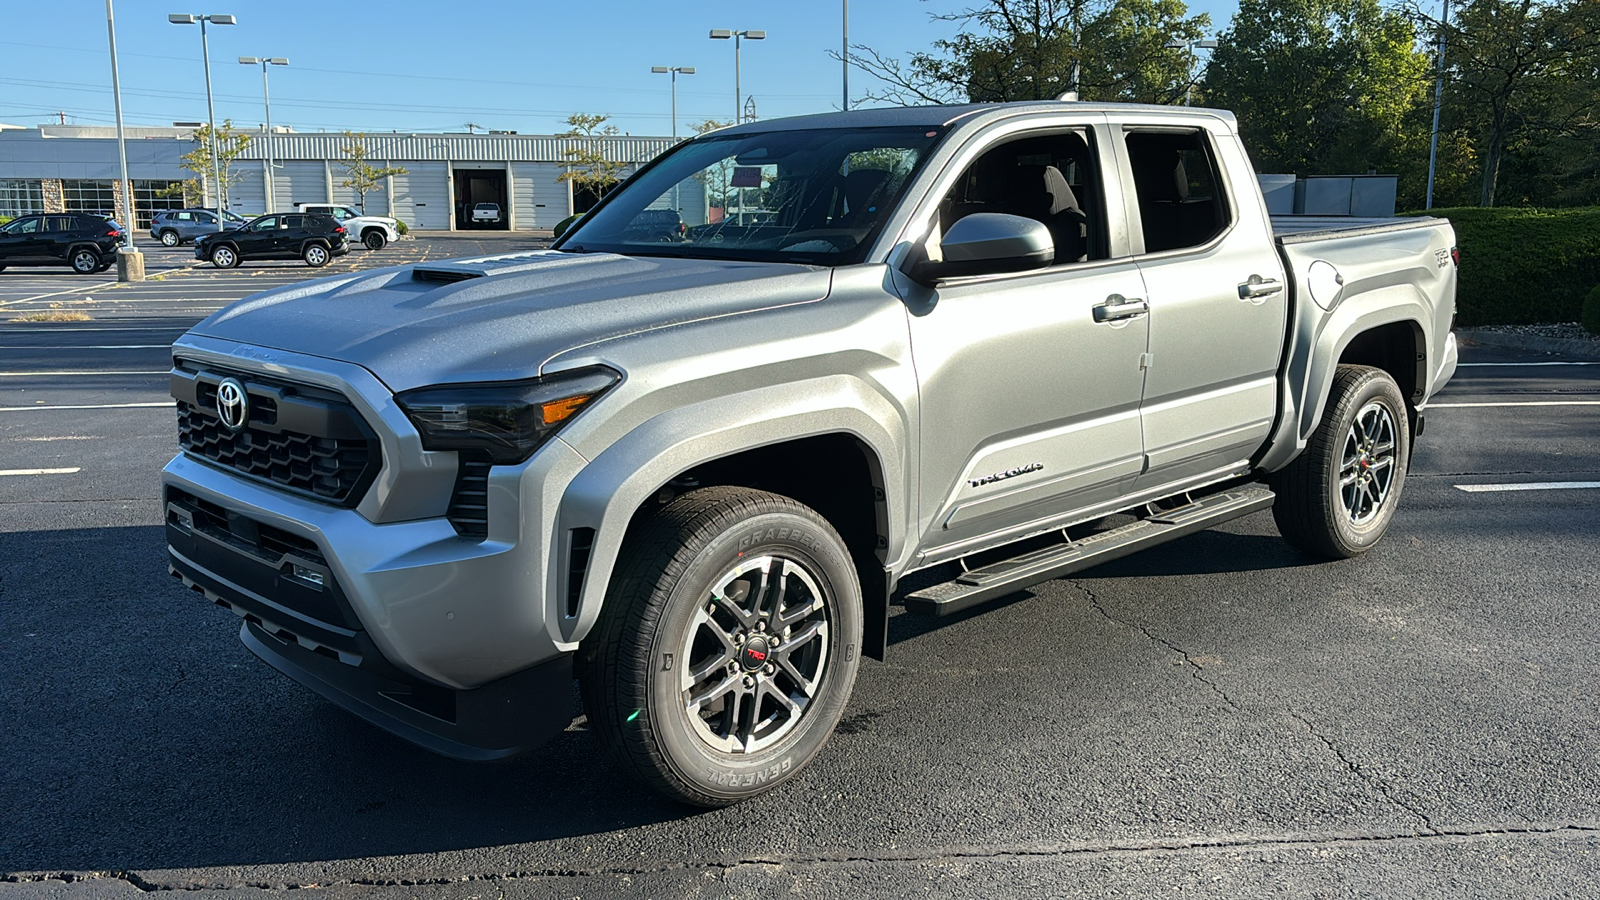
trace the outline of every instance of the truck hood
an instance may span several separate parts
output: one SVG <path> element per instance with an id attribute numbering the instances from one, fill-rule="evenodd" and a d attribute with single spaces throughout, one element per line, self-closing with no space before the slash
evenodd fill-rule
<path id="1" fill-rule="evenodd" d="M 321 279 L 247 297 L 199 322 L 189 334 L 350 362 L 365 367 L 395 392 L 432 384 L 524 378 L 541 373 L 545 363 L 565 351 L 613 338 L 709 318 L 819 300 L 829 293 L 830 269 L 795 265 L 538 251 L 412 265 Z"/>

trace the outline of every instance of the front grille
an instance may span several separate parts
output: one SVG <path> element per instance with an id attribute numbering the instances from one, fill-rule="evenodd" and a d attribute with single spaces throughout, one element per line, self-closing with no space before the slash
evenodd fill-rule
<path id="1" fill-rule="evenodd" d="M 481 541 L 487 537 L 487 502 L 488 480 L 491 464 L 487 455 L 461 451 L 459 455 L 457 478 L 447 515 L 450 522 L 461 536 Z"/>
<path id="2" fill-rule="evenodd" d="M 335 392 L 212 367 L 200 368 L 179 360 L 172 373 L 172 393 L 176 400 L 180 445 L 186 452 L 300 495 L 345 506 L 357 505 L 381 466 L 381 449 L 375 436 L 348 401 Z M 228 376 L 245 384 L 249 409 L 246 426 L 235 432 L 223 425 L 216 413 L 216 386 Z"/>

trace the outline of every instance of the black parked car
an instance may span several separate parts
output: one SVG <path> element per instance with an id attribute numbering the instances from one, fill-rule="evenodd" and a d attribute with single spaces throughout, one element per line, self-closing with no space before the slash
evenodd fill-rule
<path id="1" fill-rule="evenodd" d="M 311 267 L 322 267 L 333 257 L 348 252 L 345 229 L 332 216 L 321 214 L 288 213 L 263 215 L 228 231 L 199 236 L 195 241 L 195 258 L 208 261 L 218 268 L 232 268 L 244 260 L 263 259 L 302 259 Z"/>
<path id="2" fill-rule="evenodd" d="M 24 216 L 0 226 L 0 270 L 13 266 L 67 265 L 80 275 L 103 271 L 115 262 L 115 251 L 123 236 L 121 226 L 105 216 L 88 214 L 65 213 Z"/>

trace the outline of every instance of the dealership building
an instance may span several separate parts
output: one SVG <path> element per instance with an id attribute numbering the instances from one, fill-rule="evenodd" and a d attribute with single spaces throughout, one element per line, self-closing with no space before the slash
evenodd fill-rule
<path id="1" fill-rule="evenodd" d="M 398 167 L 407 172 L 385 178 L 365 199 L 368 214 L 395 216 L 412 228 L 430 230 L 504 229 L 524 231 L 549 229 L 560 220 L 591 205 L 594 199 L 559 177 L 567 170 L 565 152 L 585 142 L 624 165 L 624 176 L 672 145 L 671 138 L 615 136 L 587 139 L 491 132 L 486 134 L 369 133 L 365 138 L 369 164 L 377 168 Z M 104 126 L 43 126 L 32 128 L 0 125 L 0 217 L 45 212 L 99 212 L 129 222 L 122 188 L 115 130 Z M 360 208 L 355 191 L 340 185 L 348 140 L 343 134 L 276 132 L 271 135 L 252 130 L 249 146 L 232 164 L 226 205 L 244 217 L 267 212 L 267 178 L 271 178 L 277 211 L 305 202 L 333 202 Z M 137 227 L 145 228 L 156 210 L 183 207 L 182 198 L 161 196 L 163 191 L 196 175 L 181 167 L 181 157 L 197 148 L 192 128 L 125 128 L 127 155 Z M 469 219 L 473 205 L 494 202 L 503 211 L 499 223 L 475 226 Z"/>

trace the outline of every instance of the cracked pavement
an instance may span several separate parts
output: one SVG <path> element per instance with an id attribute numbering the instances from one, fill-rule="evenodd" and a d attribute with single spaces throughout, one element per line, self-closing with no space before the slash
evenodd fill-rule
<path id="1" fill-rule="evenodd" d="M 689 811 L 658 799 L 600 766 L 581 720 L 550 745 L 511 763 L 483 767 L 441 760 L 371 729 L 270 671 L 236 641 L 237 620 L 166 579 L 155 473 L 172 453 L 170 409 L 131 409 L 0 417 L 0 468 L 83 466 L 80 476 L 0 481 L 0 900 L 131 896 L 169 888 L 252 899 L 292 888 L 332 898 L 813 897 L 1600 897 L 1600 600 L 1600 490 L 1464 494 L 1455 483 L 1600 479 L 1600 416 L 1590 407 L 1439 409 L 1430 413 L 1394 529 L 1365 559 L 1315 563 L 1285 546 L 1263 513 L 938 621 L 894 613 L 888 663 L 865 662 L 845 722 L 813 767 L 765 799 L 733 810 Z M 1443 401 L 1597 398 L 1600 369 L 1464 368 Z M 161 399 L 165 385 L 65 379 L 36 387 L 64 404 L 113 389 L 121 402 Z M 44 329 L 5 342 L 36 341 L 51 366 L 104 365 L 52 346 L 96 342 Z M 1519 361 L 1517 353 L 1468 349 L 1467 361 Z M 181 321 L 142 319 L 139 327 L 181 330 Z M 907 592 L 938 576 L 930 571 L 907 580 Z M 131 368 L 161 367 L 159 349 Z"/>

